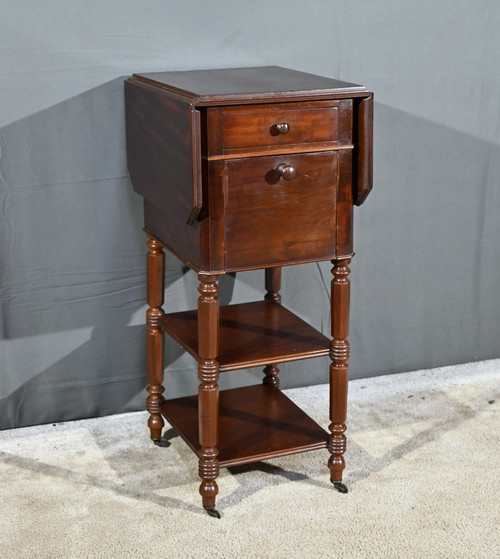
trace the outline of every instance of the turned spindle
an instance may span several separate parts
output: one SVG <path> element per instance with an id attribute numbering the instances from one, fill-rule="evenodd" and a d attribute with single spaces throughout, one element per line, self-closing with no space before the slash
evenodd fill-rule
<path id="1" fill-rule="evenodd" d="M 265 287 L 266 289 L 265 300 L 272 302 L 281 303 L 281 296 L 280 292 L 281 286 L 281 267 L 274 268 L 267 268 L 265 271 Z M 278 378 L 279 370 L 277 364 L 269 364 L 264 369 L 264 375 L 263 384 L 270 385 L 279 388 L 279 376 Z"/>
<path id="2" fill-rule="evenodd" d="M 332 341 L 330 347 L 330 357 L 332 362 L 330 366 L 330 422 L 329 429 L 331 433 L 328 446 L 331 455 L 328 462 L 331 480 L 340 492 L 347 492 L 347 487 L 342 484 L 342 474 L 345 466 L 344 455 L 346 448 L 345 426 L 347 407 L 348 370 L 349 346 L 348 338 L 349 330 L 349 317 L 350 295 L 349 266 L 351 258 L 332 261 L 334 265 L 332 270 L 333 278 L 331 286 L 331 301 Z"/>
<path id="3" fill-rule="evenodd" d="M 200 296 L 198 300 L 198 352 L 199 356 L 198 375 L 200 383 L 198 393 L 199 441 L 201 448 L 199 458 L 199 475 L 201 479 L 200 490 L 204 508 L 213 516 L 220 516 L 215 507 L 215 503 L 218 487 L 216 482 L 219 472 L 218 452 L 217 448 L 218 438 L 218 421 L 219 391 L 217 382 L 219 375 L 219 366 L 217 359 L 219 348 L 219 308 L 217 276 L 199 274 L 200 285 L 199 290 Z"/>
<path id="4" fill-rule="evenodd" d="M 151 438 L 157 445 L 160 441 L 164 422 L 160 412 L 160 406 L 164 402 L 163 371 L 164 335 L 159 325 L 160 320 L 164 314 L 162 307 L 164 295 L 164 268 L 165 262 L 163 246 L 157 239 L 148 234 L 147 277 L 147 302 L 149 307 L 146 313 L 147 332 L 146 336 L 148 385 L 147 390 L 149 395 L 145 404 L 150 415 L 148 422 Z"/>

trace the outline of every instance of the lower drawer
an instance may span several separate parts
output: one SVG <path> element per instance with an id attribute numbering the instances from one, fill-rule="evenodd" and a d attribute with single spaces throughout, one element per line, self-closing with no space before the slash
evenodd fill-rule
<path id="1" fill-rule="evenodd" d="M 224 162 L 224 226 L 225 266 L 227 270 L 245 267 L 262 267 L 318 259 L 333 258 L 335 254 L 337 164 L 337 151 L 303 154 L 259 157 L 228 160 Z"/>

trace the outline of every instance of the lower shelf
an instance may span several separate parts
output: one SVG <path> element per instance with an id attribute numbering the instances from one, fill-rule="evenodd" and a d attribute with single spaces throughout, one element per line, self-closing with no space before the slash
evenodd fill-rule
<path id="1" fill-rule="evenodd" d="M 220 307 L 219 333 L 220 349 L 217 359 L 221 372 L 260 366 L 328 355 L 330 340 L 311 326 L 280 304 L 266 301 L 246 303 Z M 196 359 L 198 359 L 198 331 L 197 310 L 166 314 L 160 321 L 160 326 Z"/>
<path id="2" fill-rule="evenodd" d="M 274 457 L 283 456 L 327 447 L 328 433 L 305 413 L 277 388 L 265 385 L 252 386 L 220 391 L 219 422 L 219 464 L 223 467 L 245 464 Z M 198 440 L 198 416 L 197 395 L 164 402 L 161 407 L 161 413 L 197 455 L 200 448 Z"/>

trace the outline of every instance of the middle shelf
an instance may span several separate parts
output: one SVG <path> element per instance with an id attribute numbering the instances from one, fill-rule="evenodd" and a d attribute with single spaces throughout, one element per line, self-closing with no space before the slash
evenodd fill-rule
<path id="1" fill-rule="evenodd" d="M 330 340 L 279 303 L 266 301 L 223 306 L 220 309 L 219 332 L 220 348 L 217 360 L 222 372 L 328 355 Z M 160 327 L 179 343 L 187 351 L 198 361 L 198 333 L 197 310 L 166 314 L 160 321 Z"/>

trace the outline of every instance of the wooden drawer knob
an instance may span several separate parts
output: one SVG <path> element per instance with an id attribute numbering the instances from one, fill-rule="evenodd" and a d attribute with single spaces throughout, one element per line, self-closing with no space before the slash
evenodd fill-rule
<path id="1" fill-rule="evenodd" d="M 289 127 L 288 123 L 284 122 L 276 125 L 276 128 L 279 134 L 287 134 L 289 131 Z"/>
<path id="2" fill-rule="evenodd" d="M 287 122 L 284 122 L 275 124 L 270 128 L 270 132 L 272 136 L 284 135 L 288 133 L 290 128 L 288 123 Z"/>
<path id="3" fill-rule="evenodd" d="M 280 164 L 276 169 L 276 173 L 285 180 L 289 181 L 294 179 L 296 176 L 296 169 L 291 165 L 284 164 Z"/>

